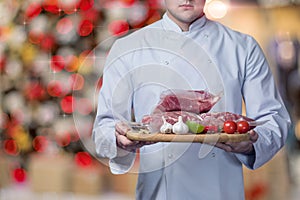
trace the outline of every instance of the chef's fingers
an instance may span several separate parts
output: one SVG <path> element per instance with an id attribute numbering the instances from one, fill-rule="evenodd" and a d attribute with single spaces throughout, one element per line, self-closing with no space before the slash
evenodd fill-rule
<path id="1" fill-rule="evenodd" d="M 258 139 L 259 135 L 253 130 L 252 129 L 249 133 L 250 137 L 250 141 L 253 143 L 255 143 Z"/>
<path id="2" fill-rule="evenodd" d="M 226 151 L 226 152 L 230 152 L 234 149 L 232 147 L 224 143 L 216 143 L 215 146 Z"/>
<path id="3" fill-rule="evenodd" d="M 122 122 L 117 122 L 115 126 L 116 131 L 120 134 L 122 135 L 126 135 L 127 132 L 131 130 L 131 129 L 126 123 Z"/>

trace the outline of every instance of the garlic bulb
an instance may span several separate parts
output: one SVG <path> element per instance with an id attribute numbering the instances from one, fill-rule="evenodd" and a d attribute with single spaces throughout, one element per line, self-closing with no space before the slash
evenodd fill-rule
<path id="1" fill-rule="evenodd" d="M 175 123 L 172 128 L 173 133 L 178 134 L 187 134 L 189 130 L 188 126 L 183 122 L 182 117 L 183 116 L 179 116 L 178 118 L 178 122 Z"/>
<path id="2" fill-rule="evenodd" d="M 163 115 L 162 117 L 163 121 L 163 124 L 160 128 L 160 132 L 163 133 L 171 133 L 172 131 L 172 126 L 173 128 L 172 124 L 168 123 L 164 117 Z"/>

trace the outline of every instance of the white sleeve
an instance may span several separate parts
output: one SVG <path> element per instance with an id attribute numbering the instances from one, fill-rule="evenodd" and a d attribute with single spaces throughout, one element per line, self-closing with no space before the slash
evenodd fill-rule
<path id="1" fill-rule="evenodd" d="M 97 112 L 92 133 L 92 138 L 95 144 L 97 156 L 107 158 L 109 158 L 110 168 L 113 173 L 126 173 L 131 167 L 135 159 L 135 153 L 130 153 L 125 156 L 119 157 L 119 149 L 116 144 L 115 129 L 116 120 L 123 120 L 121 119 L 131 120 L 132 90 L 130 82 L 130 78 L 128 75 L 126 63 L 123 58 L 118 55 L 118 48 L 116 42 L 111 49 L 104 68 L 103 77 L 103 83 L 98 96 Z"/>
<path id="2" fill-rule="evenodd" d="M 249 169 L 255 169 L 261 166 L 268 161 L 282 148 L 286 141 L 290 124 L 291 123 L 290 118 L 277 89 L 270 69 L 263 53 L 258 44 L 252 38 L 252 41 L 250 40 L 251 47 L 246 66 L 246 71 L 245 80 L 243 84 L 242 90 L 245 103 L 247 116 L 256 120 L 269 120 L 266 124 L 256 127 L 255 130 L 259 136 L 258 140 L 254 143 L 255 155 L 249 156 L 237 154 L 237 158 L 246 165 Z"/>

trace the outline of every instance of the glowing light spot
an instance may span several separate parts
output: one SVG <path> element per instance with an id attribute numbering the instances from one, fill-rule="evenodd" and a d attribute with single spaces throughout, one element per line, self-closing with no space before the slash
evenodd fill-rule
<path id="1" fill-rule="evenodd" d="M 126 34 L 128 32 L 129 28 L 129 26 L 127 22 L 123 20 L 118 20 L 111 22 L 108 27 L 109 30 L 112 35 L 120 36 Z"/>
<path id="2" fill-rule="evenodd" d="M 34 44 L 40 44 L 42 40 L 43 36 L 43 35 L 42 33 L 38 33 L 31 30 L 30 32 L 29 30 L 29 36 L 28 34 L 29 40 L 30 42 Z"/>
<path id="3" fill-rule="evenodd" d="M 38 152 L 44 152 L 47 147 L 48 143 L 48 142 L 45 136 L 36 136 L 33 140 L 32 145 L 34 150 Z"/>
<path id="4" fill-rule="evenodd" d="M 26 171 L 22 168 L 17 168 L 13 170 L 12 175 L 14 180 L 19 183 L 25 182 L 26 178 Z"/>
<path id="5" fill-rule="evenodd" d="M 77 11 L 77 4 L 78 0 L 59 0 L 59 4 L 64 12 L 67 14 L 72 14 Z"/>
<path id="6" fill-rule="evenodd" d="M 56 44 L 55 42 L 55 38 L 54 36 L 50 34 L 45 34 L 47 35 L 44 35 L 41 41 L 40 45 L 43 50 L 48 51 L 54 48 L 55 44 Z"/>
<path id="7" fill-rule="evenodd" d="M 58 33 L 63 34 L 68 34 L 73 28 L 73 22 L 68 18 L 63 18 L 57 22 L 56 29 Z"/>
<path id="8" fill-rule="evenodd" d="M 65 65 L 65 61 L 63 57 L 59 55 L 55 55 L 53 56 L 52 56 L 50 65 L 51 69 L 55 72 L 58 72 L 64 69 Z"/>
<path id="9" fill-rule="evenodd" d="M 50 13 L 55 14 L 59 14 L 61 10 L 58 5 L 58 0 L 44 0 L 43 5 L 44 10 Z"/>
<path id="10" fill-rule="evenodd" d="M 66 132 L 60 135 L 57 135 L 56 137 L 56 141 L 59 146 L 64 147 L 68 146 L 71 142 L 71 136 L 69 132 Z"/>
<path id="11" fill-rule="evenodd" d="M 82 99 L 78 99 L 76 102 L 76 109 L 79 113 L 83 115 L 87 115 L 91 113 L 93 109 L 92 103 L 91 103 L 90 99 L 86 98 L 80 98 Z"/>
<path id="12" fill-rule="evenodd" d="M 29 4 L 27 8 L 26 7 L 25 15 L 26 19 L 30 20 L 36 17 L 41 13 L 42 9 L 42 7 L 40 3 L 32 2 L 34 3 Z"/>
<path id="13" fill-rule="evenodd" d="M 60 103 L 61 107 L 61 108 L 64 112 L 69 114 L 72 113 L 73 113 L 73 103 L 75 103 L 75 98 L 72 96 L 67 96 L 63 98 Z"/>
<path id="14" fill-rule="evenodd" d="M 16 156 L 19 152 L 19 151 L 16 141 L 12 139 L 7 139 L 9 140 L 5 140 L 4 143 L 4 149 L 5 153 L 7 153 L 9 155 Z"/>
<path id="15" fill-rule="evenodd" d="M 210 15 L 214 18 L 218 19 L 222 18 L 227 14 L 228 8 L 226 4 L 224 2 L 220 1 L 213 1 L 207 5 L 207 10 L 209 14 Z"/>
<path id="16" fill-rule="evenodd" d="M 78 166 L 83 167 L 87 167 L 91 165 L 92 163 L 92 159 L 90 155 L 86 152 L 78 152 L 75 156 L 75 161 Z"/>
<path id="17" fill-rule="evenodd" d="M 81 90 L 83 88 L 85 80 L 84 79 L 82 75 L 77 73 L 76 74 L 72 74 L 69 79 L 69 82 L 72 88 L 72 90 Z"/>
<path id="18" fill-rule="evenodd" d="M 50 81 L 47 86 L 47 91 L 49 95 L 55 97 L 59 97 L 63 96 L 63 89 L 62 85 L 59 81 L 53 80 L 54 81 Z"/>
<path id="19" fill-rule="evenodd" d="M 31 82 L 25 86 L 25 97 L 29 100 L 43 100 L 45 97 L 46 92 L 44 87 L 37 81 L 33 81 Z"/>
<path id="20" fill-rule="evenodd" d="M 89 20 L 82 20 L 79 25 L 78 28 L 78 34 L 81 36 L 88 36 L 92 32 L 94 27 L 92 22 Z"/>
<path id="21" fill-rule="evenodd" d="M 88 10 L 92 8 L 94 4 L 94 0 L 80 0 L 78 4 L 78 8 L 81 10 Z"/>
<path id="22" fill-rule="evenodd" d="M 65 66 L 65 70 L 69 72 L 73 72 L 77 70 L 78 70 L 79 64 L 79 60 L 76 56 L 72 55 L 70 55 L 66 57 L 65 60 L 66 64 Z"/>

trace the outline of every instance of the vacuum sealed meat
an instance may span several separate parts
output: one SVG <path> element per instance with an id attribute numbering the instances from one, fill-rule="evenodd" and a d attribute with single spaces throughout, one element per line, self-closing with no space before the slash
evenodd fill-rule
<path id="1" fill-rule="evenodd" d="M 221 97 L 220 95 L 214 95 L 204 90 L 167 90 L 162 93 L 160 97 L 160 101 L 156 107 L 153 112 L 156 113 L 162 112 L 179 111 L 184 111 L 198 114 L 210 111 L 213 106 L 218 102 Z"/>

